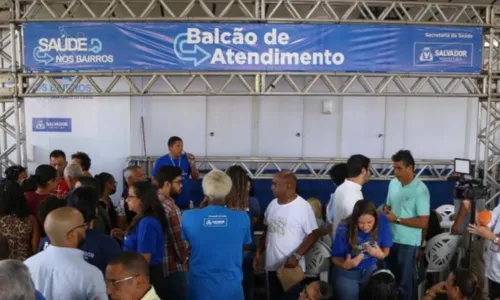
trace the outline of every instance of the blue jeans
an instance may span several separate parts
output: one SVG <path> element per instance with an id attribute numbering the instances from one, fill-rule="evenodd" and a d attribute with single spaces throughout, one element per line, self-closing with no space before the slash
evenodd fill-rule
<path id="1" fill-rule="evenodd" d="M 369 280 L 373 272 L 378 268 L 374 265 L 368 269 L 360 270 L 346 270 L 339 268 L 335 267 L 335 288 L 337 296 L 337 300 L 357 300 L 359 297 L 359 292 Z"/>
<path id="2" fill-rule="evenodd" d="M 168 291 L 168 299 L 177 300 L 184 300 L 188 298 L 186 298 L 187 290 L 187 279 L 186 272 L 179 271 L 171 274 L 165 278 L 165 290 Z"/>
<path id="3" fill-rule="evenodd" d="M 398 287 L 399 295 L 399 300 L 408 300 L 413 298 L 414 283 L 416 264 L 416 255 L 418 250 L 418 246 L 414 246 L 394 243 L 390 250 L 390 253 L 386 260 L 389 268 L 395 276 Z"/>

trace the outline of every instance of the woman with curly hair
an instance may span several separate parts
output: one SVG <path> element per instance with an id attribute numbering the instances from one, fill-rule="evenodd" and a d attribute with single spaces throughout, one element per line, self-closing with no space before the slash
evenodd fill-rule
<path id="1" fill-rule="evenodd" d="M 9 247 L 11 251 L 9 258 L 23 261 L 33 255 L 37 250 L 40 237 L 40 228 L 36 219 L 30 212 L 28 205 L 24 196 L 23 190 L 18 183 L 9 180 L 5 180 L 0 183 L 0 231 L 4 237 L 8 240 Z"/>

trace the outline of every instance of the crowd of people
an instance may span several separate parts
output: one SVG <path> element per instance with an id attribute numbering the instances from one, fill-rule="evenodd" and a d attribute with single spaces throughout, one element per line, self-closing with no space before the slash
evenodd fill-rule
<path id="1" fill-rule="evenodd" d="M 225 171 L 213 170 L 204 176 L 201 184 L 205 199 L 197 205 L 191 201 L 189 181 L 200 177 L 194 155 L 184 152 L 182 139 L 173 136 L 168 142 L 169 153 L 157 160 L 150 179 L 139 166 L 126 167 L 123 174 L 125 186 L 119 202 L 113 202 L 111 196 L 117 192 L 117 180 L 110 173 L 91 174 L 91 158 L 83 152 L 72 154 L 70 162 L 63 151 L 55 150 L 50 154 L 49 163 L 38 166 L 30 177 L 25 168 L 18 166 L 8 168 L 0 185 L 0 299 L 102 300 L 107 299 L 141 300 L 170 299 L 209 300 L 214 299 L 253 300 L 255 295 L 254 272 L 265 271 L 268 299 L 318 300 L 337 299 L 414 300 L 416 261 L 429 222 L 430 198 L 426 185 L 414 175 L 415 162 L 409 150 L 400 150 L 392 158 L 396 177 L 389 183 L 387 201 L 379 210 L 373 202 L 363 197 L 362 187 L 370 177 L 370 159 L 362 155 L 353 155 L 343 164 L 336 165 L 331 172 L 332 180 L 337 186 L 327 206 L 325 221 L 319 200 L 315 199 L 304 200 L 297 192 L 297 178 L 292 171 L 281 171 L 274 175 L 270 187 L 275 197 L 262 214 L 258 200 L 252 196 L 252 181 L 245 169 L 234 164 Z M 440 295 L 453 299 L 472 299 L 479 294 L 478 277 L 469 270 L 458 268 L 449 274 L 448 279 L 431 287 L 425 294 L 424 299 L 434 299 Z M 331 266 L 329 282 L 304 279 L 307 253 L 320 241 L 331 247 Z M 258 241 L 255 237 L 254 229 L 261 218 L 264 230 Z"/>

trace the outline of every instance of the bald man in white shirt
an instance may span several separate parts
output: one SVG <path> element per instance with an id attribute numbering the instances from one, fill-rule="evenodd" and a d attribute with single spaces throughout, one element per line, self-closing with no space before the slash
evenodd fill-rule
<path id="1" fill-rule="evenodd" d="M 36 288 L 39 291 L 48 299 L 94 300 L 103 300 L 107 299 L 106 289 L 103 274 L 98 268 L 88 263 L 84 259 L 84 252 L 79 249 L 85 238 L 87 224 L 84 221 L 82 214 L 74 208 L 68 207 L 64 207 L 53 210 L 47 217 L 44 224 L 45 230 L 51 242 L 47 249 L 27 259 L 24 263 L 29 269 Z"/>

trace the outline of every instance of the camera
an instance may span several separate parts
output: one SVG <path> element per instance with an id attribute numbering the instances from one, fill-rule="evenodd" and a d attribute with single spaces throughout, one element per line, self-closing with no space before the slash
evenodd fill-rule
<path id="1" fill-rule="evenodd" d="M 486 187 L 482 184 L 482 180 L 465 176 L 458 179 L 455 185 L 453 192 L 453 198 L 460 200 L 465 200 L 465 199 L 469 200 L 484 199 L 488 197 L 488 191 Z"/>
<path id="2" fill-rule="evenodd" d="M 460 175 L 456 180 L 455 186 L 453 190 L 453 197 L 459 200 L 463 200 L 467 199 L 472 201 L 480 199 L 488 199 L 488 191 L 487 186 L 483 185 L 482 180 L 477 178 L 473 178 L 470 174 L 470 160 L 457 158 L 454 162 L 455 162 L 455 173 Z"/>

